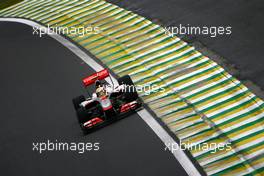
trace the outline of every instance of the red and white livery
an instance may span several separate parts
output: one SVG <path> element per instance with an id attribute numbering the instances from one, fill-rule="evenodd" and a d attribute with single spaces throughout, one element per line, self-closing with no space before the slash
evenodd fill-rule
<path id="1" fill-rule="evenodd" d="M 118 79 L 118 85 L 114 85 L 109 73 L 107 69 L 103 70 L 95 73 L 83 79 L 83 83 L 86 88 L 92 89 L 91 85 L 94 85 L 94 93 L 88 95 L 91 96 L 85 97 L 82 95 L 77 97 L 73 99 L 73 104 L 77 114 L 78 120 L 80 124 L 82 129 L 85 133 L 103 126 L 113 122 L 122 118 L 126 116 L 132 112 L 136 112 L 138 110 L 142 107 L 142 102 L 137 93 L 136 88 L 134 84 L 129 75 L 124 76 Z M 108 78 L 112 81 L 112 85 L 107 83 L 104 79 Z"/>

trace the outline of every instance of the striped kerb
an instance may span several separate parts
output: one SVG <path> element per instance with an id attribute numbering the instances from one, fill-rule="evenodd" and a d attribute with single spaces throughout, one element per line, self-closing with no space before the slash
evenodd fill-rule
<path id="1" fill-rule="evenodd" d="M 87 33 L 83 36 L 75 34 L 65 34 L 71 39 L 88 50 L 119 76 L 129 74 L 137 85 L 146 84 L 157 88 L 139 94 L 144 101 L 164 123 L 184 144 L 188 144 L 190 152 L 208 175 L 264 175 L 264 129 L 263 124 L 264 108 L 263 101 L 257 97 L 245 86 L 216 63 L 179 38 L 170 36 L 165 29 L 138 15 L 102 0 L 62 0 L 58 1 L 50 0 L 26 0 L 0 11 L 0 17 L 13 17 L 30 19 L 52 27 L 95 27 L 99 29 L 99 33 Z M 215 150 L 215 144 L 224 146 Z M 210 144 L 211 148 L 205 147 Z"/>

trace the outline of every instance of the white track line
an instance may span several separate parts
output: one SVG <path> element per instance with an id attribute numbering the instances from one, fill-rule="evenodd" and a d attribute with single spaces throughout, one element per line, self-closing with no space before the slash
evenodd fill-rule
<path id="1" fill-rule="evenodd" d="M 94 60 L 83 51 L 77 46 L 62 36 L 51 31 L 49 31 L 49 35 L 56 40 L 66 47 L 74 53 L 80 58 L 88 65 L 96 71 L 100 71 L 104 68 Z M 177 144 L 174 140 L 161 126 L 155 119 L 147 110 L 144 109 L 140 111 L 139 110 L 138 114 L 148 125 L 164 143 L 165 144 L 171 143 L 172 144 Z M 191 161 L 182 150 L 177 150 L 173 152 L 173 154 L 188 174 L 190 176 L 199 176 L 201 175 L 197 169 L 195 167 Z M 48 30 L 47 28 L 35 22 L 28 20 L 24 19 L 12 18 L 0 18 L 0 21 L 15 22 L 22 23 L 40 29 L 44 29 Z M 113 77 L 114 83 L 118 81 L 114 78 Z M 177 148 L 181 148 L 178 145 Z"/>

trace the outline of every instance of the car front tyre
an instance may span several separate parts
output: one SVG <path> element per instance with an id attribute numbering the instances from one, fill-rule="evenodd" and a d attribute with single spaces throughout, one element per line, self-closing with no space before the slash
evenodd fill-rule
<path id="1" fill-rule="evenodd" d="M 78 110 L 80 108 L 80 104 L 85 101 L 85 97 L 82 95 L 77 97 L 72 100 L 75 110 Z"/>

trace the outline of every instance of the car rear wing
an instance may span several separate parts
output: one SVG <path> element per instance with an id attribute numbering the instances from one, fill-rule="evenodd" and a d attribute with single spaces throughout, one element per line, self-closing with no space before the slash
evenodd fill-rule
<path id="1" fill-rule="evenodd" d="M 83 83 L 85 87 L 86 87 L 93 84 L 98 80 L 102 80 L 110 76 L 109 73 L 110 72 L 106 69 L 104 69 L 91 75 L 83 79 Z"/>

